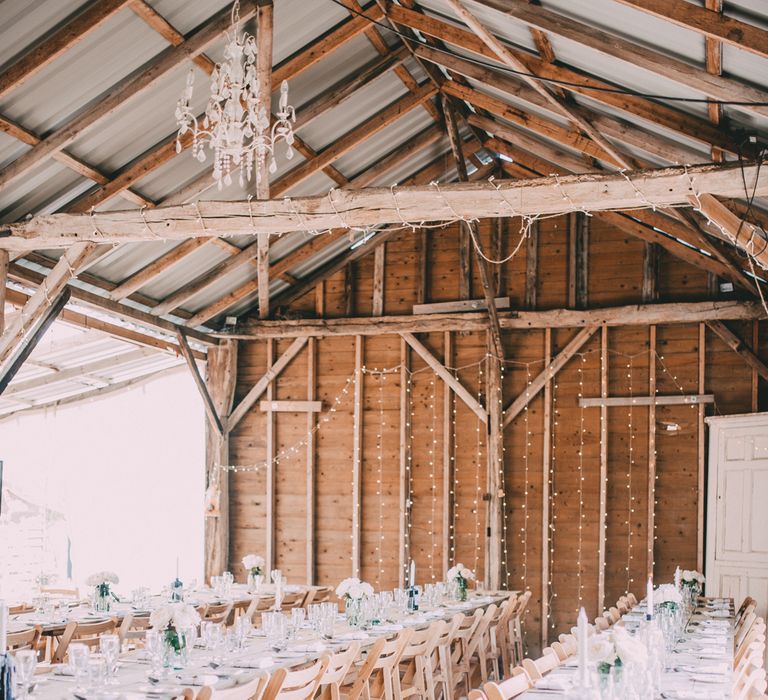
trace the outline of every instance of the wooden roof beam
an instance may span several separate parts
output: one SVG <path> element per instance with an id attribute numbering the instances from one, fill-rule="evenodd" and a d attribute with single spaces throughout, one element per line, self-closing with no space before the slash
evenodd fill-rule
<path id="1" fill-rule="evenodd" d="M 724 130 L 719 129 L 705 120 L 669 106 L 631 95 L 613 91 L 618 87 L 594 76 L 572 68 L 561 63 L 551 64 L 506 44 L 505 48 L 525 63 L 530 72 L 547 79 L 564 81 L 572 84 L 563 86 L 567 91 L 582 94 L 593 100 L 621 110 L 629 114 L 701 142 L 718 146 L 733 153 L 737 152 L 741 137 L 734 137 Z M 473 33 L 437 17 L 424 15 L 394 4 L 388 4 L 388 15 L 400 24 L 413 28 L 424 34 L 493 60 L 498 60 L 495 54 Z M 425 51 L 427 47 L 418 46 L 415 53 L 426 57 Z M 453 60 L 448 55 L 445 60 Z"/>
<path id="2" fill-rule="evenodd" d="M 768 381 L 768 366 L 732 331 L 720 320 L 708 320 L 706 324 L 726 345 L 743 358 L 745 362 L 761 376 L 764 380 Z"/>
<path id="3" fill-rule="evenodd" d="M 701 7 L 682 0 L 617 0 L 622 4 L 671 22 L 683 28 L 698 32 L 707 37 L 762 57 L 768 57 L 768 31 L 756 25 L 722 14 L 707 7 Z"/>
<path id="4" fill-rule="evenodd" d="M 597 145 L 607 156 L 611 160 L 621 167 L 632 169 L 635 165 L 622 154 L 586 119 L 577 106 L 568 104 L 545 84 L 535 78 L 522 75 L 522 80 L 526 82 L 555 108 L 559 114 L 573 123 Z M 499 60 L 514 70 L 527 73 L 529 69 L 527 65 L 506 48 L 504 44 L 478 20 L 476 16 L 470 12 L 460 0 L 444 0 L 453 10 L 480 38 L 493 52 Z"/>

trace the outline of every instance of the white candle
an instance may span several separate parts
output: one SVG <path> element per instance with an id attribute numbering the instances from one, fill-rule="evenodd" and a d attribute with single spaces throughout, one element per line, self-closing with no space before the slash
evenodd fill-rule
<path id="1" fill-rule="evenodd" d="M 7 633 L 8 609 L 4 600 L 0 600 L 0 655 L 5 654 L 7 645 Z"/>
<path id="2" fill-rule="evenodd" d="M 647 619 L 651 619 L 653 615 L 653 585 L 652 578 L 649 577 L 647 584 L 647 592 L 646 596 L 647 610 Z"/>
<path id="3" fill-rule="evenodd" d="M 588 686 L 588 653 L 587 649 L 588 639 L 588 622 L 586 613 L 583 607 L 579 611 L 577 626 L 578 642 L 578 663 L 580 687 L 584 688 Z"/>
<path id="4" fill-rule="evenodd" d="M 411 587 L 415 586 L 415 561 L 411 559 L 410 566 L 409 583 Z"/>
<path id="5" fill-rule="evenodd" d="M 681 571 L 679 566 L 677 566 L 675 571 L 674 580 L 675 586 L 678 591 L 682 590 L 681 589 L 681 575 L 682 577 Z"/>

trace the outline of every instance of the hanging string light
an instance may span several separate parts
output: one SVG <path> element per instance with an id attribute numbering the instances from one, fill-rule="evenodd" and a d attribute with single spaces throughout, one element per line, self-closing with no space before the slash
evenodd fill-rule
<path id="1" fill-rule="evenodd" d="M 524 418 L 525 442 L 525 448 L 523 452 L 524 480 L 524 492 L 522 508 L 523 512 L 523 523 L 520 529 L 520 535 L 522 555 L 522 570 L 520 578 L 523 591 L 528 590 L 527 576 L 528 572 L 528 540 L 527 536 L 530 516 L 528 499 L 529 493 L 529 454 L 531 446 L 531 437 L 529 417 L 529 412 L 531 377 L 530 364 L 526 364 L 526 389 L 525 394 L 526 402 L 523 410 Z"/>
<path id="2" fill-rule="evenodd" d="M 625 594 L 630 592 L 634 581 L 632 570 L 634 557 L 633 550 L 633 527 L 632 523 L 635 510 L 635 498 L 632 488 L 632 479 L 634 467 L 634 439 L 633 406 L 631 400 L 628 409 L 629 455 L 626 478 L 627 478 L 627 518 L 625 522 L 627 529 L 627 563 L 626 567 L 627 579 Z M 627 375 L 630 400 L 633 396 L 633 357 L 630 355 L 627 365 Z"/>
<path id="3" fill-rule="evenodd" d="M 480 519 L 480 503 L 482 499 L 482 491 L 480 475 L 483 463 L 482 454 L 482 433 L 481 429 L 485 426 L 478 417 L 476 428 L 476 458 L 474 466 L 475 478 L 475 491 L 473 501 L 473 509 L 475 517 L 474 571 L 477 572 L 479 568 L 481 549 L 481 539 L 482 535 Z M 483 366 L 483 361 L 478 366 L 477 389 L 477 399 L 479 404 L 483 406 L 483 385 L 484 381 Z"/>
<path id="4" fill-rule="evenodd" d="M 437 500 L 437 489 L 435 467 L 435 457 L 437 449 L 437 435 L 436 426 L 437 422 L 436 395 L 436 383 L 433 375 L 430 380 L 432 413 L 431 423 L 429 430 L 431 438 L 428 447 L 428 458 L 427 463 L 430 488 L 430 514 L 428 522 L 428 535 L 430 542 L 430 550 L 428 554 L 430 577 L 433 582 L 437 580 L 435 571 L 436 557 L 436 528 L 435 524 Z"/>
<path id="5" fill-rule="evenodd" d="M 549 560 L 548 579 L 549 601 L 547 609 L 547 615 L 551 630 L 555 630 L 555 623 L 553 617 L 553 604 L 557 596 L 553 586 L 556 525 L 557 515 L 555 511 L 557 496 L 557 487 L 555 479 L 557 454 L 556 447 L 556 439 L 559 421 L 558 422 L 559 413 L 557 407 L 557 396 L 558 382 L 554 380 L 552 390 L 552 414 L 553 418 L 549 480 L 550 503 L 549 508 Z"/>
<path id="6" fill-rule="evenodd" d="M 578 499 L 579 505 L 578 510 L 579 514 L 578 523 L 578 544 L 577 557 L 578 609 L 582 608 L 584 598 L 583 567 L 583 535 L 584 523 L 586 516 L 584 504 L 584 447 L 585 425 L 584 406 L 580 404 L 584 394 L 584 382 L 583 371 L 586 355 L 582 353 L 578 371 L 578 399 L 580 408 L 579 427 L 578 472 Z"/>

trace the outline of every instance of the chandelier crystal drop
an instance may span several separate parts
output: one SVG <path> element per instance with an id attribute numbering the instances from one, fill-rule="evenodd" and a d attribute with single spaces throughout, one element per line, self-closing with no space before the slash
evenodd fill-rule
<path id="1" fill-rule="evenodd" d="M 269 160 L 268 169 L 270 173 L 276 172 L 275 147 L 282 139 L 287 145 L 286 158 L 291 160 L 293 153 L 295 110 L 288 103 L 288 84 L 284 80 L 281 85 L 279 107 L 270 129 L 271 104 L 261 104 L 259 82 L 256 69 L 257 45 L 255 37 L 244 31 L 240 33 L 239 1 L 235 0 L 232 10 L 232 27 L 228 35 L 222 63 L 216 65 L 211 75 L 211 94 L 201 121 L 190 109 L 194 84 L 194 71 L 190 70 L 185 88 L 177 104 L 175 115 L 178 125 L 176 152 L 182 151 L 182 137 L 191 132 L 193 157 L 202 163 L 207 159 L 206 146 L 214 152 L 213 177 L 219 188 L 232 183 L 232 169 L 239 169 L 240 186 L 251 179 L 255 162 L 257 184 L 261 181 L 265 163 Z"/>

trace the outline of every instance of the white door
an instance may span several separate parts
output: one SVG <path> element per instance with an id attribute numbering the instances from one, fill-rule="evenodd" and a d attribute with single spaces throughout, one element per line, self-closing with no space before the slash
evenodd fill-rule
<path id="1" fill-rule="evenodd" d="M 706 526 L 707 544 L 706 571 L 706 594 L 712 596 L 729 596 L 735 598 L 737 607 L 748 594 L 757 601 L 759 615 L 765 617 L 768 604 L 768 413 L 706 418 L 710 428 Z"/>

